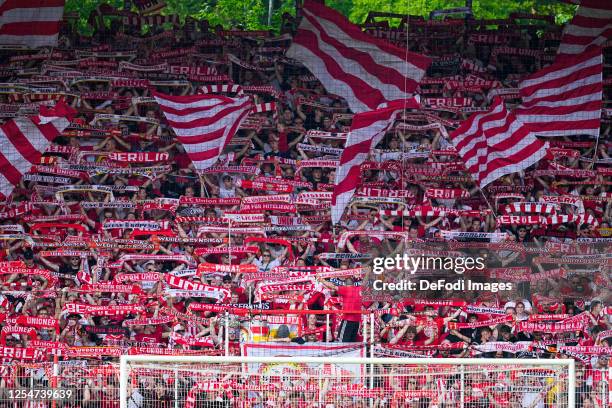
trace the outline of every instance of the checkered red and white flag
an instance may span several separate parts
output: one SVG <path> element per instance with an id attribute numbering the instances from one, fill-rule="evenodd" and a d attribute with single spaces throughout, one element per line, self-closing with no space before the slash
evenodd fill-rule
<path id="1" fill-rule="evenodd" d="M 176 96 L 154 93 L 154 95 L 170 125 L 176 134 L 178 141 L 182 143 L 196 169 L 200 171 L 211 167 L 218 159 L 224 148 L 238 129 L 243 121 L 251 111 L 253 107 L 249 97 L 233 98 L 217 95 L 204 94 L 200 95 Z"/>

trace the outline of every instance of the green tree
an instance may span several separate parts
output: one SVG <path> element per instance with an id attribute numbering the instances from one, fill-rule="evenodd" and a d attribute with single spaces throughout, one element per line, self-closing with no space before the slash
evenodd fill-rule
<path id="1" fill-rule="evenodd" d="M 285 11 L 295 15 L 295 0 L 273 0 L 274 8 L 271 27 L 267 25 L 268 9 L 268 0 L 165 0 L 167 5 L 162 11 L 163 14 L 177 14 L 183 19 L 189 15 L 197 19 L 206 19 L 213 25 L 220 24 L 227 28 L 234 27 L 241 27 L 252 30 L 278 28 L 281 22 L 281 16 Z M 357 24 L 363 23 L 370 11 L 380 11 L 423 16 L 428 16 L 431 11 L 441 9 L 459 7 L 465 5 L 465 0 L 327 0 L 326 4 L 339 11 Z M 566 23 L 573 15 L 577 6 L 563 3 L 558 0 L 473 0 L 473 10 L 476 18 L 506 18 L 511 12 L 523 12 L 554 15 L 557 23 Z M 66 11 L 79 11 L 81 18 L 78 27 L 83 28 L 87 26 L 86 20 L 92 10 L 104 3 L 121 8 L 124 4 L 123 0 L 66 0 Z"/>
<path id="2" fill-rule="evenodd" d="M 523 12 L 555 15 L 557 23 L 563 23 L 569 20 L 573 16 L 576 6 L 561 3 L 557 0 L 473 0 L 472 8 L 476 18 L 484 18 L 491 19 L 508 17 L 511 12 Z M 353 22 L 362 23 L 370 11 L 380 11 L 421 16 L 428 16 L 431 11 L 465 6 L 465 0 L 413 0 L 409 1 L 403 0 L 351 0 L 350 11 L 343 8 L 337 8 L 347 15 Z M 334 0 L 327 0 L 329 5 L 334 6 Z"/>

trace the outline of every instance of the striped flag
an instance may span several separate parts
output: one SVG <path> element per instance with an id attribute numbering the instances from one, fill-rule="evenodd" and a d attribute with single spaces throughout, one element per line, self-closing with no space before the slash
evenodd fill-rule
<path id="1" fill-rule="evenodd" d="M 177 136 L 177 140 L 182 143 L 196 169 L 200 171 L 211 167 L 218 159 L 224 148 L 238 129 L 253 107 L 249 97 L 233 98 L 217 95 L 200 95 L 176 96 L 154 93 L 154 95 L 170 125 Z"/>
<path id="2" fill-rule="evenodd" d="M 24 45 L 30 47 L 56 46 L 61 23 L 63 16 L 65 0 L 0 0 L 0 44 L 13 45 Z"/>
<path id="3" fill-rule="evenodd" d="M 520 95 L 523 103 L 514 111 L 519 119 L 529 126 L 530 130 L 541 136 L 567 136 L 583 134 L 599 137 L 603 84 L 602 74 L 603 70 L 602 49 L 596 46 L 591 46 L 588 50 L 571 58 L 562 59 L 547 67 L 531 75 L 519 84 Z"/>
<path id="4" fill-rule="evenodd" d="M 387 132 L 391 130 L 395 121 L 400 113 L 405 109 L 419 109 L 421 104 L 413 98 L 408 100 L 389 103 L 388 107 L 355 115 L 352 121 L 351 130 L 347 138 L 346 144 L 341 156 L 339 166 L 336 174 L 335 185 L 332 197 L 332 220 L 334 224 L 338 223 L 344 211 L 361 181 L 360 165 L 364 162 L 374 147 L 380 142 Z"/>
<path id="5" fill-rule="evenodd" d="M 376 109 L 385 102 L 410 98 L 431 62 L 429 58 L 400 48 L 362 32 L 359 27 L 349 22 L 346 18 L 336 11 L 312 0 L 305 0 L 302 12 L 302 18 L 292 44 L 285 55 L 302 62 L 330 93 L 338 95 L 346 99 L 351 110 L 356 113 L 364 112 Z"/>
<path id="6" fill-rule="evenodd" d="M 274 102 L 267 102 L 265 103 L 255 104 L 252 110 L 252 113 L 262 113 L 267 112 L 276 111 L 276 103 Z"/>
<path id="7" fill-rule="evenodd" d="M 558 51 L 559 55 L 571 56 L 582 53 L 589 45 L 597 45 L 601 46 L 607 41 L 612 39 L 612 1 L 608 0 L 582 0 L 580 1 L 572 0 L 571 3 L 580 4 L 574 17 L 565 27 L 562 36 L 560 45 Z"/>
<path id="8" fill-rule="evenodd" d="M 18 185 L 23 175 L 30 171 L 32 166 L 40 163 L 41 156 L 57 136 L 69 125 L 72 117 L 77 113 L 63 102 L 59 102 L 55 107 L 41 106 L 39 115 L 32 117 L 18 117 L 3 124 L 0 128 L 0 195 L 9 196 L 16 185 Z"/>
<path id="9" fill-rule="evenodd" d="M 526 125 L 517 118 L 515 113 L 507 110 L 502 98 L 495 98 L 488 112 L 473 115 L 449 136 L 453 144 L 475 180 L 483 187 L 502 176 L 522 170 L 537 162 L 545 156 L 548 144 L 536 138 Z"/>

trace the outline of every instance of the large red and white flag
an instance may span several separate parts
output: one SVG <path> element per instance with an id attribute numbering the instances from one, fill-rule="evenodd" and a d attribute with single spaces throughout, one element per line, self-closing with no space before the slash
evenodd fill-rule
<path id="1" fill-rule="evenodd" d="M 580 5 L 576 13 L 571 22 L 566 25 L 563 32 L 560 45 L 558 49 L 558 54 L 562 56 L 570 56 L 581 53 L 587 49 L 590 45 L 596 45 L 601 46 L 607 41 L 612 39 L 612 1 L 608 0 L 572 0 L 568 2 Z"/>
<path id="2" fill-rule="evenodd" d="M 391 130 L 395 121 L 400 113 L 405 109 L 417 109 L 421 106 L 416 99 L 412 98 L 408 100 L 392 102 L 385 108 L 358 114 L 353 117 L 351 129 L 346 141 L 345 147 L 341 155 L 339 166 L 336 173 L 335 185 L 332 196 L 332 206 L 331 215 L 333 224 L 339 223 L 344 211 L 361 181 L 361 173 L 360 166 L 367 158 L 373 148 L 380 142 L 387 132 Z"/>
<path id="3" fill-rule="evenodd" d="M 522 170 L 536 163 L 546 155 L 548 144 L 536 138 L 526 125 L 516 117 L 516 113 L 508 111 L 502 99 L 496 97 L 489 110 L 483 113 L 473 115 L 450 135 L 451 140 L 473 178 L 483 187 L 502 176 Z"/>
<path id="4" fill-rule="evenodd" d="M 24 174 L 28 173 L 33 165 L 39 164 L 42 155 L 56 137 L 69 125 L 72 118 L 77 112 L 63 102 L 58 102 L 55 107 L 41 106 L 39 115 L 31 117 L 18 117 L 0 126 L 0 194 L 7 198 L 14 188 L 20 181 Z"/>
<path id="5" fill-rule="evenodd" d="M 330 93 L 338 95 L 346 99 L 351 110 L 356 113 L 364 112 L 376 109 L 383 103 L 395 100 L 402 100 L 411 97 L 431 62 L 429 58 L 400 48 L 382 40 L 371 37 L 336 11 L 312 0 L 305 0 L 302 12 L 302 18 L 292 44 L 285 55 L 302 62 Z"/>
<path id="6" fill-rule="evenodd" d="M 60 24 L 63 17 L 65 0 L 0 0 L 0 44 L 19 45 L 24 45 L 30 47 L 56 46 L 60 29 Z"/>
<path id="7" fill-rule="evenodd" d="M 587 50 L 568 58 L 563 58 L 551 65 L 534 73 L 521 82 L 519 86 L 522 104 L 514 110 L 519 119 L 527 125 L 531 131 L 540 136 L 559 136 L 586 135 L 599 136 L 602 101 L 603 82 L 602 75 L 603 70 L 602 51 L 600 47 L 592 46 Z"/>
<path id="8" fill-rule="evenodd" d="M 177 140 L 182 143 L 196 170 L 203 170 L 212 166 L 218 159 L 224 148 L 236 132 L 253 107 L 249 97 L 233 98 L 211 94 L 198 95 L 176 96 L 154 93 L 154 95 L 170 125 L 177 136 Z"/>

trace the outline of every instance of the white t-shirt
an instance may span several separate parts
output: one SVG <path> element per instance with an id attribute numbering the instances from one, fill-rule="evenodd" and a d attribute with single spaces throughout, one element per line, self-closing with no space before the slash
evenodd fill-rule
<path id="1" fill-rule="evenodd" d="M 143 397 L 141 393 L 137 390 L 134 390 L 128 400 L 128 408 L 140 408 L 142 405 L 143 401 Z"/>
<path id="2" fill-rule="evenodd" d="M 524 304 L 526 313 L 527 312 L 531 312 L 532 311 L 532 307 L 531 303 L 527 300 L 526 299 L 522 299 L 520 302 Z M 515 308 L 517 302 L 513 301 L 509 301 L 504 305 L 504 309 L 508 308 L 509 307 Z"/>
<path id="3" fill-rule="evenodd" d="M 231 198 L 236 197 L 236 191 L 235 187 L 231 188 L 232 189 L 227 189 L 222 186 L 220 186 L 219 189 L 219 194 L 220 198 Z"/>
<path id="4" fill-rule="evenodd" d="M 525 392 L 521 401 L 521 408 L 544 408 L 544 398 L 542 398 L 538 392 Z M 536 402 L 539 398 L 539 400 L 536 404 Z"/>
<path id="5" fill-rule="evenodd" d="M 280 266 L 281 262 L 279 259 L 275 259 L 269 262 L 270 263 L 265 263 L 261 260 L 263 259 L 258 259 L 256 258 L 253 262 L 253 264 L 257 266 L 259 272 L 267 272 L 271 271 L 274 267 Z"/>

